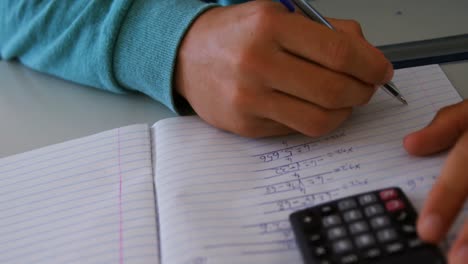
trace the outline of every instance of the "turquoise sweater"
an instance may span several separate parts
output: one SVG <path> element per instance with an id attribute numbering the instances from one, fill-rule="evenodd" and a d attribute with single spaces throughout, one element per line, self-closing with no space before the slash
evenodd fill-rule
<path id="1" fill-rule="evenodd" d="M 174 111 L 178 111 L 181 106 L 174 100 L 173 85 L 174 66 L 179 45 L 187 29 L 197 16 L 213 6 L 246 2 L 230 0 L 209 1 L 218 4 L 211 4 L 196 0 L 0 0 L 0 58 L 6 60 L 16 59 L 30 68 L 78 83 L 118 93 L 124 93 L 130 90 L 141 92 L 161 102 Z"/>

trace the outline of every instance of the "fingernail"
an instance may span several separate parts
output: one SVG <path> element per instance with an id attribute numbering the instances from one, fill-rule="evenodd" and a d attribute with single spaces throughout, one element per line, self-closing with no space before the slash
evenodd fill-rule
<path id="1" fill-rule="evenodd" d="M 440 216 L 433 214 L 432 215 L 428 215 L 423 218 L 418 226 L 418 230 L 423 239 L 427 239 L 433 241 L 437 241 L 439 238 L 443 228 L 442 223 Z"/>
<path id="2" fill-rule="evenodd" d="M 462 245 L 457 251 L 454 256 L 454 260 L 453 260 L 455 264 L 461 264 L 466 263 L 466 262 L 468 259 L 468 245 Z"/>

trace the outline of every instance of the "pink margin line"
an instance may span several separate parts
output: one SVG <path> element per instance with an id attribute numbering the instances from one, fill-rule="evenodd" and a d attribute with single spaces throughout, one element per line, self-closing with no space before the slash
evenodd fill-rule
<path id="1" fill-rule="evenodd" d="M 118 151 L 118 161 L 119 181 L 119 264 L 123 264 L 124 255 L 123 252 L 123 222 L 122 197 L 122 183 L 123 179 L 121 167 L 121 158 L 120 133 L 120 129 L 117 129 Z"/>

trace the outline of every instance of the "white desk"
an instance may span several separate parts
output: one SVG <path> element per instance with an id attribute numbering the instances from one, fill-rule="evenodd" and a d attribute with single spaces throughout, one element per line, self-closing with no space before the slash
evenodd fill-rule
<path id="1" fill-rule="evenodd" d="M 35 72 L 15 62 L 0 61 L 0 118 L 1 122 L 0 137 L 0 157 L 11 155 L 51 144 L 57 143 L 125 125 L 137 123 L 145 123 L 152 124 L 158 120 L 175 115 L 166 107 L 142 95 L 122 96 L 79 85 Z M 443 68 L 454 85 L 461 93 L 464 98 L 468 98 L 468 62 L 444 65 Z"/>
<path id="2" fill-rule="evenodd" d="M 350 1 L 336 0 L 309 0 L 309 2 L 323 14 L 330 17 L 345 18 L 354 19 L 360 22 L 367 39 L 373 44 L 377 46 L 425 40 L 463 34 L 468 34 L 468 17 L 465 12 L 468 11 L 468 1 L 458 0 L 446 0 L 442 1 L 428 0 L 394 0 L 390 1 L 384 0 L 354 0 Z"/>
<path id="3" fill-rule="evenodd" d="M 114 128 L 137 123 L 146 123 L 151 124 L 162 118 L 173 116 L 175 115 L 164 106 L 142 95 L 123 96 L 102 91 L 92 88 L 82 86 L 33 71 L 15 62 L 0 61 L 0 157 L 22 152 L 51 144 L 57 143 Z"/>

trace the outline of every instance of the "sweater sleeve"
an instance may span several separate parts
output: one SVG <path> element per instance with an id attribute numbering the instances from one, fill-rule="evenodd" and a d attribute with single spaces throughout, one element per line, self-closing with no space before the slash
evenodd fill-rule
<path id="1" fill-rule="evenodd" d="M 216 5 L 204 3 L 198 0 L 172 0 L 168 1 L 138 0 L 80 0 L 72 1 L 50 0 L 1 0 L 0 5 L 0 58 L 7 60 L 16 59 L 30 68 L 68 80 L 90 86 L 118 93 L 123 93 L 129 90 L 139 91 L 161 102 L 171 109 L 175 111 L 173 89 L 173 75 L 178 47 L 185 33 L 196 17 L 209 8 Z"/>

